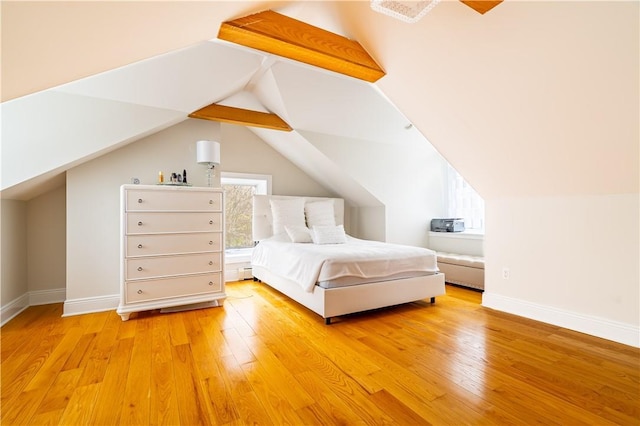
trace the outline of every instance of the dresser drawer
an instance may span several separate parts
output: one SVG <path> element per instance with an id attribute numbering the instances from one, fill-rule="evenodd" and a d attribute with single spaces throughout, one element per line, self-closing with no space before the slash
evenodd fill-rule
<path id="1" fill-rule="evenodd" d="M 210 274 L 170 278 L 144 281 L 135 281 L 126 283 L 126 302 L 131 303 L 193 295 L 220 292 L 222 289 L 221 272 Z"/>
<path id="2" fill-rule="evenodd" d="M 126 233 L 130 235 L 133 234 L 142 234 L 172 232 L 221 232 L 223 227 L 222 220 L 222 213 L 217 212 L 207 213 L 137 213 L 128 213 L 126 219 Z"/>
<path id="3" fill-rule="evenodd" d="M 164 277 L 178 275 L 217 272 L 221 270 L 221 252 L 216 253 L 207 253 L 188 255 L 153 257 L 132 258 L 126 260 L 126 280 Z"/>
<path id="4" fill-rule="evenodd" d="M 162 191 L 152 190 L 128 190 L 126 197 L 126 210 L 129 211 L 193 211 L 222 211 L 222 192 L 195 191 L 186 189 L 180 190 L 166 190 Z"/>
<path id="5" fill-rule="evenodd" d="M 165 254 L 197 253 L 202 252 L 218 252 L 222 251 L 223 243 L 221 233 L 186 233 L 184 234 L 165 234 L 143 235 L 134 235 L 126 236 L 126 252 L 125 256 L 128 258 L 138 256 L 149 256 Z"/>

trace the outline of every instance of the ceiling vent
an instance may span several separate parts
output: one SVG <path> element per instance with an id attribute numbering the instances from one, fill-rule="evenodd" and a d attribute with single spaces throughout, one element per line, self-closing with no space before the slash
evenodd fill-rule
<path id="1" fill-rule="evenodd" d="M 415 23 L 434 8 L 441 0 L 409 1 L 381 0 L 371 0 L 371 8 L 375 11 L 409 23 Z M 464 4 L 475 10 L 481 14 L 484 14 L 502 2 L 504 0 L 459 0 Z"/>
<path id="2" fill-rule="evenodd" d="M 415 23 L 435 7 L 441 0 L 413 1 L 374 0 L 371 0 L 371 8 L 375 11 L 409 23 Z"/>

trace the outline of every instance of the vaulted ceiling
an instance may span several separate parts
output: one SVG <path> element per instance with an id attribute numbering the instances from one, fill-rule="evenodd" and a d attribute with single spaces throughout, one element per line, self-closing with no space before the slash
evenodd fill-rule
<path id="1" fill-rule="evenodd" d="M 638 115 L 637 4 L 624 2 L 504 2 L 483 16 L 460 2 L 442 2 L 418 22 L 411 25 L 371 11 L 367 1 L 302 2 L 53 2 L 2 2 L 2 122 L 23 123 L 26 133 L 13 134 L 17 143 L 8 142 L 7 125 L 3 125 L 3 158 L 29 158 L 29 137 L 47 138 L 44 122 L 61 135 L 60 141 L 40 153 L 49 159 L 53 174 L 184 119 L 191 113 L 212 103 L 240 103 L 278 113 L 291 127 L 312 133 L 350 137 L 396 143 L 410 121 L 418 135 L 424 135 L 486 197 L 552 194 L 621 193 L 638 191 L 637 129 L 600 123 L 634 123 Z M 387 74 L 373 85 L 348 77 L 336 78 L 329 72 L 216 40 L 221 23 L 267 9 L 271 9 L 359 42 Z M 14 173 L 7 173 L 3 163 L 3 190 L 17 183 L 14 177 L 24 172 L 23 180 L 40 176 L 25 163 Z M 68 142 L 75 137 L 80 140 L 90 133 L 98 139 L 90 151 Z M 111 119 L 93 124 L 88 104 Z M 606 163 L 620 166 L 603 177 L 591 173 Z M 69 115 L 75 118 L 72 129 L 63 125 Z M 65 102 L 66 111 L 51 109 L 58 102 Z M 346 104 L 359 103 L 346 114 Z M 331 89 L 317 82 L 331 80 Z M 632 153 L 620 158 L 616 152 Z M 31 125 L 36 116 L 40 125 Z"/>

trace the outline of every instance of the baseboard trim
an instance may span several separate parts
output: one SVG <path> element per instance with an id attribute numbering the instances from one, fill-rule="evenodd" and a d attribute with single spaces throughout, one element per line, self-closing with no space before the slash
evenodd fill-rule
<path id="1" fill-rule="evenodd" d="M 0 308 L 0 326 L 4 325 L 23 311 L 30 306 L 42 305 L 62 302 L 65 300 L 66 292 L 65 288 L 58 289 L 31 291 L 24 294 L 5 305 Z"/>
<path id="2" fill-rule="evenodd" d="M 29 293 L 26 293 L 21 296 L 13 300 L 0 308 L 0 326 L 4 326 L 8 322 L 30 306 L 29 303 Z"/>
<path id="3" fill-rule="evenodd" d="M 103 296 L 68 300 L 65 301 L 63 309 L 63 317 L 113 310 L 116 310 L 120 301 L 120 296 L 116 294 L 116 295 Z"/>
<path id="4" fill-rule="evenodd" d="M 634 347 L 640 347 L 640 327 L 588 315 L 580 314 L 505 296 L 489 293 L 484 291 L 482 301 L 482 305 L 486 307 L 569 329 Z"/>
<path id="5" fill-rule="evenodd" d="M 31 291 L 28 293 L 29 297 L 29 305 L 32 306 L 41 305 L 64 302 L 66 298 L 66 288 L 60 288 L 58 289 Z"/>

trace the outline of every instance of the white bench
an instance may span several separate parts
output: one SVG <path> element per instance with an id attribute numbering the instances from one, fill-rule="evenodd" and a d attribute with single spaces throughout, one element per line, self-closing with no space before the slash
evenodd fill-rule
<path id="1" fill-rule="evenodd" d="M 437 252 L 438 266 L 440 270 L 445 276 L 445 282 L 473 288 L 479 290 L 484 290 L 484 258 L 479 256 L 475 256 L 443 252 Z"/>

